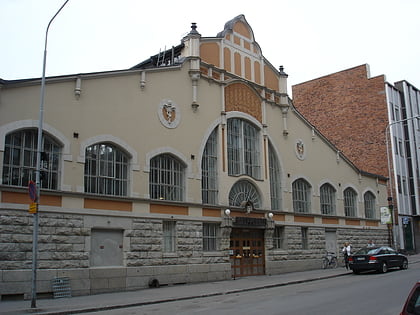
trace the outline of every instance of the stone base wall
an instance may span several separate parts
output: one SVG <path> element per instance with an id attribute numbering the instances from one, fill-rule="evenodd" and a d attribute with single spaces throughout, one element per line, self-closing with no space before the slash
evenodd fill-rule
<path id="1" fill-rule="evenodd" d="M 71 295 L 76 296 L 121 291 L 125 291 L 143 289 L 158 285 L 160 286 L 200 282 L 226 280 L 231 278 L 231 269 L 230 264 L 199 264 L 167 266 L 122 267 L 106 268 L 68 269 L 63 270 L 51 269 L 43 269 L 37 270 L 37 294 L 53 296 L 52 280 L 56 277 L 68 277 L 70 281 Z M 1 297 L 6 300 L 8 296 L 15 296 L 26 299 L 31 299 L 31 287 L 32 271 L 26 270 L 4 270 L 0 271 L 0 287 Z"/>
<path id="2" fill-rule="evenodd" d="M 88 213 L 84 214 L 53 211 L 46 211 L 39 215 L 37 286 L 38 294 L 52 294 L 52 280 L 56 277 L 69 277 L 72 295 L 83 295 L 107 292 L 142 289 L 154 285 L 165 285 L 230 279 L 232 275 L 229 257 L 230 225 L 220 219 L 221 226 L 218 251 L 203 252 L 203 222 L 197 218 L 190 218 L 167 216 L 146 218 L 130 215 Z M 32 274 L 32 216 L 25 211 L 0 209 L 0 298 L 24 297 L 30 299 Z M 273 249 L 273 229 L 267 227 L 265 235 L 265 264 L 266 274 L 278 274 L 288 272 L 320 268 L 323 255 L 325 254 L 326 228 L 331 231 L 331 227 L 315 226 L 307 226 L 307 248 L 302 247 L 302 231 L 300 226 L 288 225 L 285 229 L 285 248 Z M 353 227 L 336 227 L 337 253 L 345 241 L 350 241 L 355 249 L 365 246 L 370 238 L 378 245 L 386 245 L 387 233 L 386 229 Z M 165 219 L 176 221 L 176 249 L 172 252 L 164 252 L 162 223 Z M 109 259 L 115 256 L 119 256 L 117 260 Z M 216 223 L 217 219 L 212 218 L 211 222 Z M 105 234 L 105 242 L 101 243 Z M 111 247 L 111 251 L 105 252 Z"/>

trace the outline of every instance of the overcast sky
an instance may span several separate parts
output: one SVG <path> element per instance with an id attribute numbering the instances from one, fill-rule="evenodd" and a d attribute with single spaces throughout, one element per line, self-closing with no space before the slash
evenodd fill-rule
<path id="1" fill-rule="evenodd" d="M 50 76 L 127 69 L 166 48 L 177 45 L 190 30 L 191 22 L 197 23 L 199 33 L 204 37 L 213 37 L 224 28 L 225 23 L 240 14 L 244 14 L 265 57 L 277 68 L 282 65 L 289 76 L 289 94 L 291 94 L 290 86 L 299 83 L 366 63 L 370 65 L 371 76 L 386 75 L 387 82 L 406 80 L 420 89 L 420 0 L 269 0 L 251 1 L 247 0 L 177 1 L 159 0 L 155 1 L 137 0 L 70 0 L 54 21 L 49 30 L 46 75 Z M 0 78 L 8 80 L 41 77 L 45 35 L 45 31 L 49 21 L 65 1 L 61 0 L 0 0 Z"/>

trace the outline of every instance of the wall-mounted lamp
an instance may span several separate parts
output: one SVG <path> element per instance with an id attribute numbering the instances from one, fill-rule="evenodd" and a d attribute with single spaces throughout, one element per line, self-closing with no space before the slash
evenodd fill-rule
<path id="1" fill-rule="evenodd" d="M 272 215 L 274 214 L 270 212 L 269 214 L 268 212 L 268 218 L 271 219 L 272 219 L 274 215 Z"/>
<path id="2" fill-rule="evenodd" d="M 231 211 L 229 210 L 231 209 L 226 209 L 224 212 L 226 216 L 230 216 Z"/>

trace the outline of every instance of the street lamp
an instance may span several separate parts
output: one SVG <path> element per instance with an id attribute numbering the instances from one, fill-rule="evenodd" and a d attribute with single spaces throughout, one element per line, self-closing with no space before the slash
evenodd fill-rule
<path id="1" fill-rule="evenodd" d="M 46 67 L 47 45 L 47 41 L 49 28 L 55 18 L 65 6 L 69 0 L 66 0 L 60 8 L 50 20 L 46 29 L 44 49 L 43 63 L 43 67 L 41 85 L 41 90 L 39 110 L 39 119 L 38 132 L 37 143 L 36 166 L 36 199 L 35 197 L 36 209 L 33 215 L 33 241 L 32 258 L 32 288 L 31 308 L 36 308 L 36 294 L 37 286 L 36 282 L 37 278 L 37 263 L 38 241 L 38 208 L 40 193 L 41 185 L 40 181 L 41 163 L 42 140 L 43 122 L 44 103 L 45 95 L 45 75 Z"/>
<path id="2" fill-rule="evenodd" d="M 395 124 L 415 119 L 420 119 L 420 115 L 416 115 L 418 116 L 411 117 L 404 119 L 392 122 L 388 124 L 385 130 L 386 144 L 387 157 L 388 169 L 390 193 L 390 197 L 388 198 L 390 211 L 392 216 L 393 243 L 396 247 L 396 240 L 395 219 L 394 212 L 393 210 L 394 206 L 392 203 L 394 199 L 393 196 L 393 188 L 392 180 L 393 174 L 391 174 L 391 164 L 389 152 L 389 145 L 388 134 L 390 137 L 390 127 Z"/>

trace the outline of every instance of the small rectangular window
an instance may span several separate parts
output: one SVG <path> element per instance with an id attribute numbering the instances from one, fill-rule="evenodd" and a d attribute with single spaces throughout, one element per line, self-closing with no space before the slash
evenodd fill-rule
<path id="1" fill-rule="evenodd" d="M 218 234 L 219 226 L 218 224 L 208 223 L 203 223 L 203 251 L 216 251 L 218 248 Z"/>
<path id="2" fill-rule="evenodd" d="M 304 227 L 302 227 L 301 230 L 302 249 L 308 249 L 308 228 Z"/>
<path id="3" fill-rule="evenodd" d="M 163 224 L 163 251 L 166 252 L 173 252 L 175 251 L 175 247 L 176 241 L 175 243 L 176 233 L 176 222 L 174 221 L 164 221 Z"/>
<path id="4" fill-rule="evenodd" d="M 274 231 L 273 240 L 273 244 L 275 249 L 285 249 L 285 227 L 283 226 L 276 226 Z"/>

